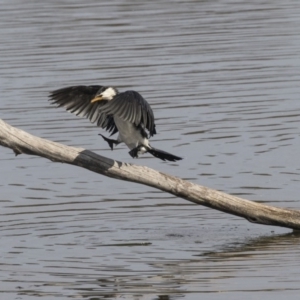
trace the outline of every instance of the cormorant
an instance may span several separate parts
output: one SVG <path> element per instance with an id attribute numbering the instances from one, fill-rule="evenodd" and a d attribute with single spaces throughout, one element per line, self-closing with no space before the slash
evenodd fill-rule
<path id="1" fill-rule="evenodd" d="M 112 135 L 119 132 L 117 140 L 110 139 L 100 134 L 109 145 L 112 150 L 114 145 L 124 142 L 130 150 L 129 154 L 134 158 L 141 154 L 148 152 L 154 156 L 163 160 L 174 161 L 181 160 L 182 158 L 161 150 L 154 148 L 150 146 L 148 138 L 156 134 L 156 129 L 153 112 L 147 101 L 137 92 L 131 90 L 119 93 L 117 89 L 113 87 L 107 87 L 98 85 L 82 86 L 72 86 L 56 90 L 50 93 L 50 99 L 51 103 L 56 104 L 60 107 L 64 107 L 68 111 L 80 117 L 84 117 L 89 119 L 91 123 L 96 123 L 96 125 L 110 132 Z"/>

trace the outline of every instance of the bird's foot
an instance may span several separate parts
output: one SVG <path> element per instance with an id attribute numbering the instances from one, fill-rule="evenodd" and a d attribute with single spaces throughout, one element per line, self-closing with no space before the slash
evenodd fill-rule
<path id="1" fill-rule="evenodd" d="M 101 134 L 98 135 L 102 136 L 103 139 L 108 143 L 110 148 L 112 149 L 110 150 L 113 150 L 113 146 L 114 144 L 117 145 L 120 143 L 119 141 L 107 138 Z"/>
<path id="2" fill-rule="evenodd" d="M 130 154 L 132 158 L 138 158 L 138 155 L 139 147 L 135 147 L 137 148 L 133 148 L 130 152 L 129 150 L 129 154 Z"/>

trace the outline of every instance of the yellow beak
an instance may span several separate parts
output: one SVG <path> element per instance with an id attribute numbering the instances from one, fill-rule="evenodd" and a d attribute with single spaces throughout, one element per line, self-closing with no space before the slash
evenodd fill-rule
<path id="1" fill-rule="evenodd" d="M 96 96 L 96 97 L 92 99 L 90 103 L 93 103 L 98 101 L 103 100 L 102 95 L 100 95 Z"/>

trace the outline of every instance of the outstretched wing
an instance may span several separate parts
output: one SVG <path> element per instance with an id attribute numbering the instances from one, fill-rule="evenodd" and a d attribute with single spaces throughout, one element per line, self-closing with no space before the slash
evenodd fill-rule
<path id="1" fill-rule="evenodd" d="M 91 123 L 96 123 L 100 127 L 112 132 L 112 135 L 118 131 L 114 122 L 112 115 L 108 113 L 102 111 L 101 107 L 105 106 L 108 101 L 98 101 L 94 103 L 91 103 L 91 100 L 95 97 L 97 93 L 103 86 L 97 85 L 92 85 L 90 86 L 73 86 L 60 89 L 51 92 L 49 96 L 51 103 L 56 104 L 60 107 L 64 107 L 68 111 L 80 117 L 84 117 L 90 120 Z"/>
<path id="2" fill-rule="evenodd" d="M 146 128 L 149 132 L 150 136 L 153 136 L 156 132 L 153 112 L 150 106 L 146 100 L 137 92 L 133 91 L 126 91 L 116 95 L 113 100 L 109 101 L 101 107 L 101 111 L 109 115 L 114 115 L 126 121 L 133 123 L 138 127 L 142 129 Z"/>

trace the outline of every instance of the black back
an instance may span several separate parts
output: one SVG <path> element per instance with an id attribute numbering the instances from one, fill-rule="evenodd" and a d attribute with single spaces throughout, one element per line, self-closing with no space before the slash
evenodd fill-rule
<path id="1" fill-rule="evenodd" d="M 49 96 L 51 103 L 56 104 L 60 107 L 65 107 L 66 110 L 80 117 L 85 117 L 98 126 L 107 130 L 113 134 L 118 131 L 113 118 L 114 116 L 135 124 L 139 128 L 143 131 L 143 135 L 147 134 L 144 129 L 149 131 L 150 137 L 157 133 L 156 132 L 153 111 L 148 103 L 138 92 L 130 91 L 119 93 L 110 101 L 104 100 L 98 101 L 91 103 L 92 99 L 107 88 L 99 85 L 92 85 L 90 86 L 73 86 L 53 91 Z"/>

